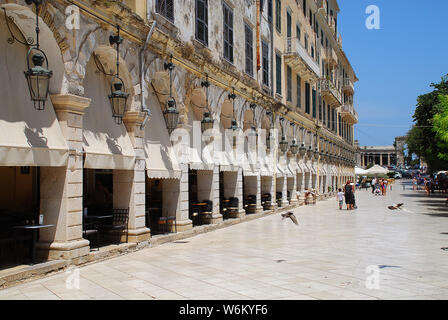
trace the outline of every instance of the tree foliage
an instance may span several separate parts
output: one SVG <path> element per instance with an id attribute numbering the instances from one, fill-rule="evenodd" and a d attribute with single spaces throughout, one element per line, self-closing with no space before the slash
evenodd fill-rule
<path id="1" fill-rule="evenodd" d="M 426 161 L 431 171 L 448 168 L 448 157 L 447 150 L 448 142 L 442 140 L 444 128 L 445 118 L 439 118 L 435 116 L 443 113 L 443 101 L 440 100 L 440 95 L 448 95 L 448 75 L 443 77 L 440 83 L 430 85 L 435 89 L 432 92 L 420 95 L 417 99 L 417 105 L 413 117 L 414 125 L 408 133 L 407 139 L 408 151 L 415 154 Z M 435 129 L 434 125 L 434 121 L 438 121 L 440 130 Z"/>

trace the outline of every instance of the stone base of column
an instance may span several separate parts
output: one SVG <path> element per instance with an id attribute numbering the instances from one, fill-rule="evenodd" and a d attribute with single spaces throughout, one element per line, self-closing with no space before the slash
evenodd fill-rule
<path id="1" fill-rule="evenodd" d="M 256 206 L 255 213 L 260 213 L 264 211 L 263 207 L 261 206 L 257 207 Z"/>
<path id="2" fill-rule="evenodd" d="M 78 240 L 67 242 L 60 242 L 44 243 L 42 242 L 36 243 L 36 256 L 50 260 L 57 260 L 61 259 L 66 260 L 71 260 L 86 256 L 90 253 L 89 241 L 85 239 Z"/>
<path id="3" fill-rule="evenodd" d="M 228 212 L 228 217 L 231 218 L 241 218 L 245 217 L 246 213 L 246 211 L 244 210 L 231 210 L 229 211 Z"/>
<path id="4" fill-rule="evenodd" d="M 302 196 L 302 194 L 299 198 L 299 206 L 305 205 L 305 200 L 306 200 L 305 196 Z"/>
<path id="5" fill-rule="evenodd" d="M 178 232 L 181 232 L 189 230 L 193 228 L 193 225 L 192 220 L 188 219 L 187 220 L 177 221 L 176 222 L 176 227 Z M 174 227 L 172 227 L 172 232 L 175 231 Z"/>
<path id="6" fill-rule="evenodd" d="M 149 241 L 149 240 L 151 236 L 151 232 L 149 228 L 143 227 L 145 228 L 143 228 L 128 230 L 128 242 L 137 243 L 143 242 L 145 241 Z M 122 234 L 122 240 L 126 241 L 126 236 Z"/>
<path id="7" fill-rule="evenodd" d="M 215 224 L 219 223 L 223 221 L 223 217 L 222 214 L 218 213 L 214 214 L 203 214 L 205 215 L 200 217 L 203 224 Z"/>

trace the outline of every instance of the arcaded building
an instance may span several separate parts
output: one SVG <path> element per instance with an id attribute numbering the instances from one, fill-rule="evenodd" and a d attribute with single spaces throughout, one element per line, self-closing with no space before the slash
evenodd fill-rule
<path id="1" fill-rule="evenodd" d="M 105 231 L 85 222 L 92 218 L 101 226 L 102 219 L 121 211 L 126 215 L 126 241 L 146 244 L 158 231 L 179 232 L 193 228 L 198 224 L 216 224 L 222 221 L 260 212 L 305 204 L 305 196 L 311 192 L 319 199 L 330 196 L 347 180 L 353 179 L 355 162 L 354 125 L 359 121 L 353 102 L 354 84 L 358 79 L 343 49 L 337 26 L 339 8 L 336 1 L 246 1 L 240 0 L 134 1 L 48 0 L 37 6 L 21 0 L 11 1 L 0 0 L 0 55 L 2 106 L 0 110 L 0 174 L 2 182 L 0 197 L 0 218 L 4 226 L 19 227 L 23 224 L 41 225 L 35 245 L 38 255 L 47 259 L 65 259 L 77 263 L 90 253 L 93 241 L 86 229 Z M 1 254 L 9 256 L 11 243 L 5 240 L 6 247 Z M 12 230 L 3 231 L 3 239 L 10 239 Z"/>

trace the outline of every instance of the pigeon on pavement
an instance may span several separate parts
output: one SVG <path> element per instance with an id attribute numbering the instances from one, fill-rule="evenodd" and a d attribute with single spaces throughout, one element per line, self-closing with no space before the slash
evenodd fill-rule
<path id="1" fill-rule="evenodd" d="M 298 222 L 296 218 L 292 212 L 289 212 L 281 214 L 282 218 L 283 221 L 286 218 L 290 218 L 293 222 L 294 223 L 297 225 L 298 225 Z"/>
<path id="2" fill-rule="evenodd" d="M 400 204 L 396 204 L 393 206 L 389 206 L 387 207 L 391 210 L 395 210 L 399 209 L 401 210 L 403 205 L 405 204 L 402 203 L 398 203 Z"/>

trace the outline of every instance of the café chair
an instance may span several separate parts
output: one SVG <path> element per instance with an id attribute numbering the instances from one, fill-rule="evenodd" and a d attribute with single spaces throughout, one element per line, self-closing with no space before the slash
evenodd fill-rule
<path id="1" fill-rule="evenodd" d="M 129 209 L 112 209 L 112 224 L 108 225 L 103 225 L 102 228 L 107 231 L 110 231 L 115 232 L 119 234 L 117 244 L 120 244 L 121 240 L 121 236 L 124 232 L 126 235 L 126 244 L 128 241 L 128 233 L 129 213 Z"/>

